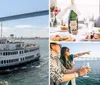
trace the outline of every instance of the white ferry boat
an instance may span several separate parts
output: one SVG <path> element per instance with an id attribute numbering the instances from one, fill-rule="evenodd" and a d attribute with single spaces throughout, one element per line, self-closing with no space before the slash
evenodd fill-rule
<path id="1" fill-rule="evenodd" d="M 22 64 L 27 63 L 31 61 L 33 61 L 39 59 L 40 55 L 39 45 L 37 44 L 31 44 L 33 43 L 27 44 L 26 43 L 19 41 L 20 42 L 15 41 L 12 37 L 11 40 L 9 38 L 9 40 L 5 38 L 0 38 L 0 68 L 9 67 Z M 12 36 L 13 38 L 13 35 L 11 35 Z"/>

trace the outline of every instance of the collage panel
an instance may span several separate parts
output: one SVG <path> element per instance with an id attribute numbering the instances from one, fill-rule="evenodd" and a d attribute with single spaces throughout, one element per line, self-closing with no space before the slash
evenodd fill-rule
<path id="1" fill-rule="evenodd" d="M 99 47 L 100 37 L 100 0 L 58 0 L 50 0 L 50 9 L 49 7 L 50 13 L 50 28 L 49 32 L 50 52 L 50 85 L 99 85 L 100 83 L 100 79 L 99 75 L 100 71 L 99 65 L 100 59 Z"/>
<path id="2" fill-rule="evenodd" d="M 100 44 L 98 43 L 63 43 L 51 42 L 50 45 L 50 54 L 51 52 L 50 57 L 50 85 L 99 85 L 100 83 L 100 54 L 99 49 L 100 51 Z"/>
<path id="3" fill-rule="evenodd" d="M 0 11 L 1 9 L 0 16 L 0 85 L 100 85 L 100 42 L 100 0 L 42 0 L 44 1 L 36 0 L 2 0 L 0 3 Z"/>
<path id="4" fill-rule="evenodd" d="M 49 17 L 49 10 L 48 12 L 49 1 L 47 0 L 43 0 L 42 3 L 39 3 L 39 0 L 4 0 L 0 2 L 0 11 L 1 9 L 0 16 L 0 85 L 49 85 L 49 46 L 48 48 L 49 40 L 49 31 L 48 27 Z"/>
<path id="5" fill-rule="evenodd" d="M 91 0 L 81 0 L 83 1 L 77 0 L 50 0 L 50 9 L 49 7 L 50 11 L 50 41 L 63 42 L 86 42 L 90 41 L 92 42 L 96 42 L 100 41 L 100 28 L 99 24 L 100 20 L 99 15 L 99 0 L 92 0 L 92 3 Z"/>

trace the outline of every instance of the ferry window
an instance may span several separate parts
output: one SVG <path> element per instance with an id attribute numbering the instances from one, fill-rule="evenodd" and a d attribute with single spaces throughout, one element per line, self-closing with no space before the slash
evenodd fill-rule
<path id="1" fill-rule="evenodd" d="M 5 52 L 3 52 L 3 55 L 5 55 Z"/>
<path id="2" fill-rule="evenodd" d="M 0 55 L 2 55 L 2 52 L 0 52 Z"/>
<path id="3" fill-rule="evenodd" d="M 14 56 L 16 53 L 17 52 L 14 52 Z"/>
<path id="4" fill-rule="evenodd" d="M 10 61 L 13 62 L 13 60 Z"/>
<path id="5" fill-rule="evenodd" d="M 15 55 L 15 52 L 13 52 L 13 55 Z"/>
<path id="6" fill-rule="evenodd" d="M 34 55 L 30 56 L 24 58 L 26 59 L 29 59 L 34 57 Z"/>
<path id="7" fill-rule="evenodd" d="M 8 64 L 8 59 L 7 62 Z"/>
<path id="8" fill-rule="evenodd" d="M 3 60 L 2 59 L 1 64 L 3 64 Z"/>
<path id="9" fill-rule="evenodd" d="M 18 48 L 22 47 L 21 46 L 21 44 L 15 46 Z"/>
<path id="10" fill-rule="evenodd" d="M 14 59 L 14 62 L 16 62 L 16 59 Z"/>
<path id="11" fill-rule="evenodd" d="M 11 56 L 13 54 L 11 51 Z"/>
<path id="12" fill-rule="evenodd" d="M 27 57 L 24 58 L 27 59 Z"/>
<path id="13" fill-rule="evenodd" d="M 10 59 L 9 62 L 10 64 Z"/>
<path id="14" fill-rule="evenodd" d="M 19 61 L 19 59 L 16 60 Z"/>
<path id="15" fill-rule="evenodd" d="M 10 54 L 11 56 L 11 51 Z"/>
<path id="16" fill-rule="evenodd" d="M 15 59 L 12 61 L 15 62 Z"/>
<path id="17" fill-rule="evenodd" d="M 9 55 L 9 52 L 6 54 Z"/>
<path id="18" fill-rule="evenodd" d="M 13 55 L 13 52 L 11 52 L 11 55 Z"/>
<path id="19" fill-rule="evenodd" d="M 25 53 L 29 52 L 27 51 L 29 50 L 25 50 Z"/>
<path id="20" fill-rule="evenodd" d="M 19 59 L 15 59 L 15 62 L 19 61 L 17 60 Z"/>
<path id="21" fill-rule="evenodd" d="M 17 50 L 15 54 L 18 54 Z"/>
<path id="22" fill-rule="evenodd" d="M 10 55 L 10 52 L 8 52 L 8 55 Z"/>
<path id="23" fill-rule="evenodd" d="M 7 51 L 6 54 L 7 56 Z"/>
<path id="24" fill-rule="evenodd" d="M 34 51 L 34 49 L 31 49 L 30 52 Z"/>
<path id="25" fill-rule="evenodd" d="M 19 59 L 22 61 L 22 58 Z"/>
<path id="26" fill-rule="evenodd" d="M 23 60 L 24 62 L 24 57 Z"/>
<path id="27" fill-rule="evenodd" d="M 6 60 L 4 60 L 4 63 L 6 63 Z"/>
<path id="28" fill-rule="evenodd" d="M 22 54 L 22 51 L 20 51 L 20 54 Z"/>
<path id="29" fill-rule="evenodd" d="M 22 52 L 23 54 L 23 51 Z"/>
<path id="30" fill-rule="evenodd" d="M 10 55 L 12 55 L 12 52 L 10 52 Z"/>
<path id="31" fill-rule="evenodd" d="M 14 62 L 14 60 L 11 61 Z"/>
<path id="32" fill-rule="evenodd" d="M 14 52 L 12 52 L 12 55 L 14 55 Z"/>
<path id="33" fill-rule="evenodd" d="M 13 53 L 16 54 L 16 52 Z"/>

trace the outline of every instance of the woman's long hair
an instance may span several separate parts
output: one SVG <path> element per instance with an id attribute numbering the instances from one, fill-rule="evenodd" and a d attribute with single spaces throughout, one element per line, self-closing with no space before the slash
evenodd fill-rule
<path id="1" fill-rule="evenodd" d="M 70 49 L 67 47 L 62 47 L 61 52 L 61 54 L 60 59 L 63 60 L 64 63 L 63 64 L 65 68 L 69 68 L 68 67 L 66 63 L 66 57 L 65 52 L 66 54 L 66 49 Z"/>

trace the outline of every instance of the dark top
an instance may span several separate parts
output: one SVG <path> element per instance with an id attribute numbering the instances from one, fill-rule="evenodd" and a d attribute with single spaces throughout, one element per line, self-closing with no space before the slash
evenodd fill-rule
<path id="1" fill-rule="evenodd" d="M 61 58 L 60 60 L 61 62 L 65 68 L 68 69 L 72 69 L 72 64 L 74 57 L 74 55 L 72 54 L 70 55 L 69 56 L 67 61 L 66 59 L 66 65 L 69 67 L 67 68 L 65 67 L 67 66 L 64 66 L 65 65 L 64 62 Z M 72 85 L 71 81 L 69 81 L 68 85 Z"/>
<path id="2" fill-rule="evenodd" d="M 68 68 L 66 69 L 71 69 L 72 67 L 72 65 L 71 65 L 74 58 L 74 55 L 72 54 L 70 55 L 69 56 L 67 61 L 66 59 L 66 65 L 68 65 Z M 61 58 L 60 60 L 63 65 L 64 65 L 64 62 Z M 67 67 L 65 66 L 64 66 L 65 68 Z"/>

